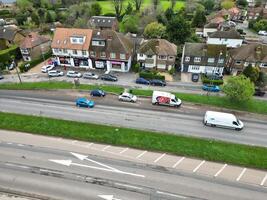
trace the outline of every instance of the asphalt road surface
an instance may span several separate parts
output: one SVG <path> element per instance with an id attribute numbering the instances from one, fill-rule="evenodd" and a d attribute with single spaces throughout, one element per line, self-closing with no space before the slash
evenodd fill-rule
<path id="1" fill-rule="evenodd" d="M 215 200 L 223 200 L 227 199 L 236 200 L 264 200 L 267 194 L 266 188 L 261 188 L 256 186 L 244 185 L 240 183 L 233 183 L 221 180 L 216 180 L 195 174 L 188 174 L 180 173 L 164 168 L 157 168 L 149 165 L 139 164 L 129 161 L 125 161 L 110 159 L 105 157 L 88 155 L 82 155 L 72 152 L 59 150 L 55 148 L 51 149 L 28 145 L 5 142 L 0 142 L 0 190 L 7 190 L 21 194 L 30 194 L 37 198 L 51 197 L 52 199 L 77 200 L 99 200 L 103 199 L 110 200 L 177 200 L 181 199 L 190 200 L 202 200 L 206 199 Z"/>
<path id="2" fill-rule="evenodd" d="M 203 116 L 206 110 L 210 110 L 210 107 L 195 106 L 190 104 L 184 104 L 179 108 L 173 108 L 161 106 L 155 106 L 151 105 L 150 99 L 139 99 L 137 103 L 133 103 L 119 102 L 116 96 L 110 95 L 103 98 L 92 98 L 96 101 L 96 105 L 93 109 L 79 108 L 75 107 L 75 99 L 79 96 L 88 96 L 88 93 L 80 93 L 73 91 L 10 91 L 0 90 L 0 111 L 28 114 L 71 120 L 104 124 L 110 124 L 118 126 L 137 128 L 161 132 L 167 132 L 175 134 L 181 134 L 216 139 L 238 143 L 262 146 L 267 146 L 267 126 L 266 117 L 262 116 L 262 120 L 257 115 L 245 114 L 239 117 L 244 121 L 245 127 L 242 131 L 238 131 L 219 128 L 207 127 L 202 124 Z M 259 119 L 252 119 L 257 116 Z"/>

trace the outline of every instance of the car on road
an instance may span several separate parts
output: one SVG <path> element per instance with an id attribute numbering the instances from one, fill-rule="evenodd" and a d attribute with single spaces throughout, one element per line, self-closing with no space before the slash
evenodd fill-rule
<path id="1" fill-rule="evenodd" d="M 109 81 L 114 81 L 112 82 L 118 81 L 118 78 L 116 76 L 109 74 L 104 74 L 100 76 L 101 81 L 102 80 Z"/>
<path id="2" fill-rule="evenodd" d="M 220 87 L 216 85 L 203 85 L 202 88 L 203 90 L 211 92 L 219 92 L 220 91 Z"/>
<path id="3" fill-rule="evenodd" d="M 68 71 L 67 73 L 67 77 L 75 78 L 79 78 L 83 75 L 79 72 L 75 71 Z"/>
<path id="4" fill-rule="evenodd" d="M 138 84 L 140 84 L 149 85 L 150 83 L 147 79 L 143 78 L 139 77 L 141 78 L 137 78 L 135 82 Z"/>
<path id="5" fill-rule="evenodd" d="M 150 81 L 150 85 L 157 86 L 166 86 L 166 82 L 158 79 L 154 79 Z"/>
<path id="6" fill-rule="evenodd" d="M 41 70 L 43 73 L 46 73 L 54 68 L 54 65 L 46 65 L 42 67 Z"/>
<path id="7" fill-rule="evenodd" d="M 0 74 L 0 80 L 5 78 Z"/>
<path id="8" fill-rule="evenodd" d="M 48 71 L 48 76 L 53 77 L 57 77 L 62 76 L 65 74 L 61 71 L 57 70 L 50 70 L 52 71 Z"/>
<path id="9" fill-rule="evenodd" d="M 103 90 L 97 89 L 93 90 L 90 92 L 91 97 L 92 96 L 104 97 L 106 94 Z"/>
<path id="10" fill-rule="evenodd" d="M 120 101 L 131 102 L 136 102 L 137 101 L 137 97 L 134 95 L 130 93 L 124 92 L 125 93 L 121 93 L 118 98 Z"/>
<path id="11" fill-rule="evenodd" d="M 88 99 L 84 97 L 80 97 L 82 98 L 77 98 L 76 101 L 76 106 L 79 107 L 84 107 L 93 108 L 95 104 L 94 101 Z"/>
<path id="12" fill-rule="evenodd" d="M 262 90 L 258 88 L 256 88 L 254 94 L 254 96 L 261 96 L 261 97 L 265 95 L 265 91 Z"/>
<path id="13" fill-rule="evenodd" d="M 258 35 L 267 36 L 267 31 L 264 31 L 262 30 L 258 32 Z"/>
<path id="14" fill-rule="evenodd" d="M 95 74 L 90 72 L 87 72 L 83 74 L 83 78 L 86 79 L 95 79 L 95 80 L 99 78 L 99 76 Z"/>

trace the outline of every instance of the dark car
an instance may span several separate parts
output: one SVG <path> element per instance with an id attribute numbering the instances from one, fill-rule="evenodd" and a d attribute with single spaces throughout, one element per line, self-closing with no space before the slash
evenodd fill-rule
<path id="1" fill-rule="evenodd" d="M 0 74 L 0 80 L 5 78 Z"/>
<path id="2" fill-rule="evenodd" d="M 261 97 L 265 95 L 265 91 L 264 91 L 260 89 L 256 88 L 254 94 L 254 96 L 261 96 Z"/>
<path id="3" fill-rule="evenodd" d="M 110 74 L 104 74 L 100 76 L 101 81 L 102 80 L 109 81 L 114 81 L 114 82 L 118 80 L 119 79 L 115 76 Z"/>
<path id="4" fill-rule="evenodd" d="M 136 81 L 137 84 L 143 84 L 148 85 L 151 83 L 149 81 L 144 78 L 137 78 Z"/>
<path id="5" fill-rule="evenodd" d="M 91 96 L 94 96 L 103 97 L 107 94 L 102 90 L 98 89 L 94 90 L 93 89 L 90 93 Z"/>
<path id="6" fill-rule="evenodd" d="M 150 84 L 154 86 L 166 86 L 166 82 L 161 80 L 155 79 L 154 79 L 150 81 Z"/>

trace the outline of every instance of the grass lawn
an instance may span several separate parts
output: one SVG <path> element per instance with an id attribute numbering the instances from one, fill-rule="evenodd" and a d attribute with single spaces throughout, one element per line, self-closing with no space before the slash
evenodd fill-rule
<path id="1" fill-rule="evenodd" d="M 152 132 L 126 128 L 77 122 L 33 116 L 14 114 L 0 112 L 0 129 L 12 130 L 44 135 L 55 136 L 93 142 L 104 143 L 115 145 L 126 146 L 136 148 L 169 153 L 179 155 L 194 157 L 207 160 L 220 162 L 262 169 L 267 169 L 267 148 L 229 143 L 212 140 L 166 134 L 161 134 Z"/>

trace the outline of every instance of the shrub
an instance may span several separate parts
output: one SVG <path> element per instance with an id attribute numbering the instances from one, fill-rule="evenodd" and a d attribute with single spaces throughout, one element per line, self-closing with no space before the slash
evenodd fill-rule
<path id="1" fill-rule="evenodd" d="M 138 63 L 136 63 L 132 65 L 132 71 L 136 73 L 138 73 L 140 70 L 140 64 Z"/>
<path id="2" fill-rule="evenodd" d="M 144 78 L 149 80 L 154 79 L 165 80 L 165 76 L 160 75 L 156 72 L 140 72 L 139 75 L 141 78 Z"/>
<path id="3" fill-rule="evenodd" d="M 19 58 L 21 56 L 18 46 L 14 45 L 9 48 L 4 50 L 2 50 L 0 52 L 0 59 L 1 63 L 4 63 L 11 62 L 12 58 L 12 57 L 17 58 Z"/>
<path id="4" fill-rule="evenodd" d="M 202 74 L 201 79 L 203 84 L 209 84 L 218 85 L 222 85 L 223 83 L 223 79 L 211 79 L 206 76 L 207 75 Z"/>
<path id="5" fill-rule="evenodd" d="M 172 67 L 169 71 L 168 70 L 169 74 L 174 75 L 175 71 L 175 67 Z"/>

